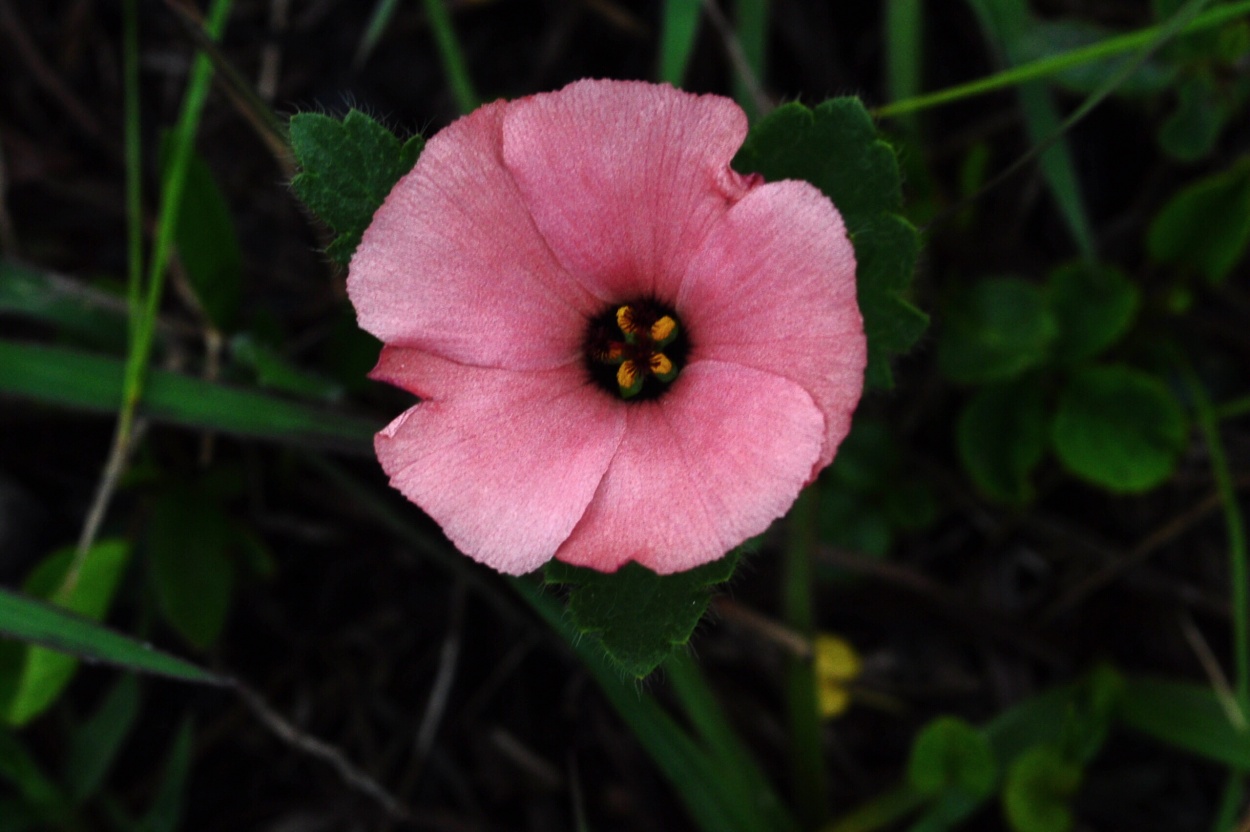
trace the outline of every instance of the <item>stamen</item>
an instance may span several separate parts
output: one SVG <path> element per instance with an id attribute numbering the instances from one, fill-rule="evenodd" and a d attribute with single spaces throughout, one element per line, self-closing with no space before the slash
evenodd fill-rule
<path id="1" fill-rule="evenodd" d="M 650 337 L 657 347 L 664 347 L 676 337 L 678 328 L 675 319 L 668 315 L 664 315 L 655 322 L 651 327 L 650 332 Z"/>
<path id="2" fill-rule="evenodd" d="M 638 328 L 635 321 L 635 313 L 633 308 L 628 305 L 623 305 L 616 310 L 616 319 L 619 329 L 627 336 L 636 336 L 638 333 Z"/>
<path id="3" fill-rule="evenodd" d="M 584 352 L 592 379 L 607 391 L 623 399 L 649 400 L 661 395 L 678 376 L 689 353 L 688 337 L 675 313 L 652 299 L 644 299 L 607 307 L 590 322 Z"/>
<path id="4" fill-rule="evenodd" d="M 622 362 L 617 371 L 616 376 L 621 396 L 625 398 L 630 398 L 640 392 L 643 386 L 644 376 L 638 370 L 636 362 L 631 359 Z"/>

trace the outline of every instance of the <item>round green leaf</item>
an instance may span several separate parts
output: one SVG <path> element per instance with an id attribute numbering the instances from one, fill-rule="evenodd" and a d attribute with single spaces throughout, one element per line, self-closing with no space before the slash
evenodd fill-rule
<path id="1" fill-rule="evenodd" d="M 1158 262 L 1176 264 L 1181 268 L 1199 272 L 1215 284 L 1226 278 L 1243 255 L 1250 240 L 1250 156 L 1228 170 L 1199 180 L 1181 191 L 1166 204 L 1149 229 L 1148 244 L 1150 256 Z"/>
<path id="2" fill-rule="evenodd" d="M 1055 344 L 1055 359 L 1066 364 L 1078 363 L 1092 358 L 1119 340 L 1129 328 L 1139 306 L 1140 294 L 1136 286 L 1117 269 L 1106 265 L 1077 262 L 1060 267 L 1051 273 L 1046 289 L 1051 308 L 1059 328 L 1059 337 Z"/>
<path id="3" fill-rule="evenodd" d="M 1227 109 L 1220 99 L 1215 80 L 1209 73 L 1203 73 L 1190 78 L 1179 85 L 1177 107 L 1163 124 L 1158 134 L 1159 145 L 1164 152 L 1181 162 L 1194 162 L 1206 156 L 1213 148 L 1228 117 Z"/>
<path id="4" fill-rule="evenodd" d="M 1103 366 L 1085 369 L 1074 375 L 1061 395 L 1052 433 L 1055 449 L 1062 463 L 1074 474 L 1095 484 L 1117 492 L 1144 491 L 1161 483 L 1170 476 L 1185 445 L 1188 431 L 1185 414 L 1176 399 L 1161 381 L 1143 372 L 1123 366 Z"/>
<path id="5" fill-rule="evenodd" d="M 957 439 L 960 456 L 967 471 L 981 492 L 992 499 L 1011 504 L 1022 504 L 1032 498 L 1032 489 L 1027 477 L 1043 457 L 1046 445 L 1043 389 L 1029 378 L 1018 382 L 982 388 L 965 407 L 957 422 Z"/>
<path id="6" fill-rule="evenodd" d="M 989 744 L 981 732 L 957 717 L 941 717 L 929 723 L 919 734 L 913 746 L 908 769 L 909 781 L 919 791 L 932 796 L 955 790 L 978 796 L 988 795 L 993 788 L 997 774 L 995 761 Z"/>
<path id="7" fill-rule="evenodd" d="M 953 381 L 974 384 L 1005 380 L 1043 362 L 1059 330 L 1043 293 L 1037 286 L 1018 278 L 1008 277 L 982 280 L 956 296 L 948 306 L 946 325 L 939 342 L 938 360 L 942 372 Z"/>
<path id="8" fill-rule="evenodd" d="M 1009 822 L 1014 832 L 1067 832 L 1072 826 L 1072 817 L 1067 803 L 1079 786 L 1081 779 L 1081 769 L 1065 760 L 1055 748 L 1045 745 L 1035 747 L 1021 755 L 1010 767 L 1003 795 L 1004 805 Z"/>

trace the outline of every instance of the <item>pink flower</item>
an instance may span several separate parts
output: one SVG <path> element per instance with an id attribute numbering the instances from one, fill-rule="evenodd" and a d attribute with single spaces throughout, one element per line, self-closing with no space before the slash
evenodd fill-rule
<path id="1" fill-rule="evenodd" d="M 660 573 L 680 572 L 717 559 L 788 511 L 802 487 L 832 460 L 860 396 L 867 349 L 855 296 L 855 259 L 840 215 L 828 199 L 809 183 L 744 177 L 729 167 L 748 130 L 744 113 L 729 100 L 646 83 L 586 80 L 552 93 L 487 105 L 439 132 L 378 211 L 351 263 L 348 289 L 362 326 L 386 343 L 372 377 L 402 387 L 422 399 L 376 435 L 375 450 L 393 485 L 428 513 L 462 551 L 502 572 L 521 575 L 552 559 L 611 572 L 632 559 Z"/>

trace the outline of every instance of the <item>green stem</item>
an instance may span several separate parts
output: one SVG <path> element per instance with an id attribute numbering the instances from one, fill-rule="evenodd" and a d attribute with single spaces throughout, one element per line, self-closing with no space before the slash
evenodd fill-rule
<path id="1" fill-rule="evenodd" d="M 72 592 L 132 447 L 137 407 L 142 397 L 168 261 L 173 245 L 188 163 L 212 76 L 212 63 L 201 51 L 193 63 L 179 122 L 172 136 L 172 154 L 163 182 L 160 211 L 148 271 L 146 294 L 136 286 L 136 259 L 132 248 L 128 297 L 131 313 L 129 350 L 123 376 L 123 395 L 109 457 L 76 550 L 60 591 Z M 230 10 L 232 0 L 213 0 L 205 27 L 211 39 L 219 38 Z M 137 163 L 131 156 L 138 144 L 136 103 L 134 115 L 127 109 L 127 189 L 132 187 Z M 128 214 L 137 195 L 128 192 Z M 137 78 L 127 95 L 137 96 Z"/>
<path id="2" fill-rule="evenodd" d="M 825 786 L 825 771 L 815 673 L 811 657 L 788 657 L 786 669 L 786 695 L 794 802 L 801 821 L 808 828 L 816 827 L 827 819 L 828 807 Z M 813 574 L 812 558 L 815 545 L 818 502 L 817 484 L 813 483 L 799 497 L 789 516 L 789 539 L 784 560 L 782 611 L 787 626 L 810 642 L 816 635 L 812 599 Z"/>
<path id="3" fill-rule="evenodd" d="M 137 0 L 125 0 L 123 7 L 123 76 L 124 98 L 128 267 L 127 293 L 131 346 L 135 335 L 141 307 L 143 257 L 142 252 L 142 158 L 139 89 L 139 57 Z"/>
<path id="4" fill-rule="evenodd" d="M 1224 510 L 1229 547 L 1233 629 L 1234 672 L 1234 698 L 1243 719 L 1250 717 L 1250 568 L 1248 564 L 1245 522 L 1238 504 L 1227 458 L 1222 446 L 1216 413 L 1201 382 L 1191 367 L 1185 365 L 1182 372 L 1210 457 L 1212 471 Z M 1224 832 L 1232 829 L 1244 794 L 1244 772 L 1229 771 L 1229 777 L 1212 832 Z"/>
<path id="5" fill-rule="evenodd" d="M 1250 412 L 1250 396 L 1246 396 L 1226 403 L 1216 408 L 1216 416 L 1218 421 L 1223 421 L 1245 415 Z"/>
<path id="6" fill-rule="evenodd" d="M 464 58 L 444 0 L 424 0 L 424 7 L 432 29 L 434 33 L 442 64 L 458 106 L 462 113 L 467 113 L 477 108 L 480 103 L 469 76 Z"/>
<path id="7" fill-rule="evenodd" d="M 1243 717 L 1250 718 L 1250 569 L 1248 565 L 1245 523 L 1237 499 L 1226 455 L 1223 449 L 1215 412 L 1204 388 L 1192 369 L 1185 367 L 1184 376 L 1197 419 L 1207 445 L 1217 490 L 1223 506 L 1229 545 L 1235 679 L 1234 690 L 1237 703 Z"/>
<path id="8" fill-rule="evenodd" d="M 1011 68 L 982 79 L 885 105 L 871 111 L 875 118 L 895 117 L 928 109 L 1049 77 L 1077 66 L 1147 47 L 1166 31 L 1167 23 L 1110 38 L 1063 54 L 1040 59 Z M 1181 33 L 1187 34 L 1214 28 L 1250 13 L 1250 0 L 1220 6 L 1201 15 L 1182 28 Z"/>

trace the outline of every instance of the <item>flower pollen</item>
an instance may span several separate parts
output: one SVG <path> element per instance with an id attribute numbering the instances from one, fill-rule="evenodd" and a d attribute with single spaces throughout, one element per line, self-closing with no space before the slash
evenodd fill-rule
<path id="1" fill-rule="evenodd" d="M 677 376 L 688 352 L 688 340 L 674 313 L 651 301 L 638 301 L 618 305 L 592 320 L 588 331 L 586 347 L 587 364 L 592 377 L 603 389 L 625 400 L 658 398 Z"/>

